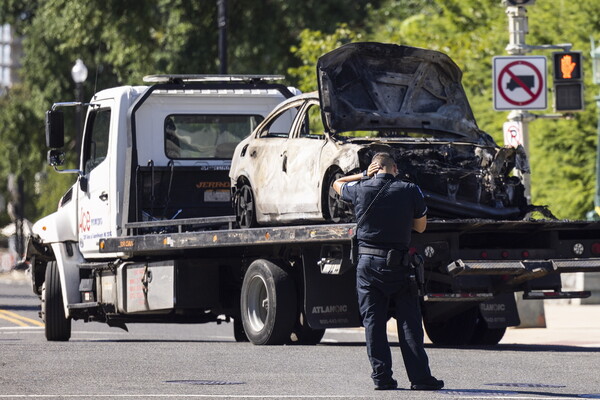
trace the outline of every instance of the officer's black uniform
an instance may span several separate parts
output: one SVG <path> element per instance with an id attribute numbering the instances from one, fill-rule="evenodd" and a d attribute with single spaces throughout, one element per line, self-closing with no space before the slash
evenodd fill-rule
<path id="1" fill-rule="evenodd" d="M 428 359 L 423 344 L 422 318 L 418 298 L 410 293 L 407 266 L 387 267 L 385 256 L 366 254 L 362 251 L 366 248 L 383 250 L 396 249 L 406 254 L 410 242 L 413 220 L 425 216 L 427 210 L 422 193 L 417 185 L 396 179 L 392 174 L 379 174 L 371 179 L 345 183 L 342 188 L 342 198 L 354 204 L 356 217 L 359 220 L 381 187 L 389 180 L 394 180 L 377 199 L 359 228 L 357 234 L 360 247 L 357 269 L 357 287 L 359 306 L 365 329 L 368 355 L 373 369 L 372 375 L 376 388 L 395 387 L 396 383 L 392 376 L 392 360 L 386 329 L 390 299 L 394 301 L 400 346 L 408 377 L 412 385 L 432 380 Z"/>

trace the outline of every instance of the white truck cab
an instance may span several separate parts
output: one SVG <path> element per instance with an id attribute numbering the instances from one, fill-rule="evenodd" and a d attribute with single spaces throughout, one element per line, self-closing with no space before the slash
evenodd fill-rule
<path id="1" fill-rule="evenodd" d="M 59 170 L 64 154 L 60 149 L 64 144 L 62 108 L 81 103 L 57 103 L 47 112 L 46 135 L 49 150 L 48 161 L 58 172 L 78 174 L 77 181 L 60 200 L 58 210 L 35 223 L 26 258 L 54 259 L 61 287 L 64 312 L 68 318 L 71 312 L 68 304 L 80 303 L 80 268 L 84 263 L 114 259 L 121 253 L 103 254 L 99 252 L 99 239 L 124 235 L 126 223 L 233 215 L 228 174 L 234 149 L 277 104 L 297 93 L 296 89 L 268 82 L 282 77 L 267 76 L 155 75 L 144 78 L 153 86 L 123 86 L 100 91 L 88 102 L 78 170 Z M 33 264 L 33 290 L 41 295 L 45 274 L 45 263 Z M 46 248 L 45 254 L 40 254 L 40 248 Z"/>

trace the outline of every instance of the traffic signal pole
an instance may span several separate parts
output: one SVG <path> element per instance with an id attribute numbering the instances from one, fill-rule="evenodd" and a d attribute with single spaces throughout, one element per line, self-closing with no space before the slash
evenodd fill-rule
<path id="1" fill-rule="evenodd" d="M 544 45 L 527 45 L 525 39 L 528 32 L 528 22 L 526 5 L 531 5 L 535 2 L 530 0 L 511 1 L 505 0 L 506 12 L 508 19 L 509 43 L 505 49 L 509 55 L 518 56 L 522 56 L 527 54 L 536 49 L 560 49 L 564 51 L 570 51 L 572 44 Z M 525 110 L 519 109 L 515 109 L 510 112 L 507 118 L 509 122 L 517 122 L 521 124 L 522 138 L 522 144 L 528 159 L 530 154 L 529 147 L 529 123 L 539 118 L 554 119 L 565 118 L 569 118 L 569 115 L 555 114 L 547 114 L 543 115 L 533 114 Z M 530 172 L 524 173 L 519 173 L 525 189 L 525 193 L 528 203 L 531 203 L 531 185 Z M 520 5 L 511 5 L 513 4 L 522 4 Z"/>
<path id="2" fill-rule="evenodd" d="M 507 53 L 511 55 L 524 55 L 528 53 L 525 37 L 528 32 L 527 9 L 522 6 L 510 6 L 506 7 L 509 24 L 509 43 L 506 49 Z M 528 126 L 531 121 L 535 119 L 533 115 L 524 110 L 512 110 L 508 116 L 508 121 L 513 122 L 520 122 L 522 129 L 522 143 L 528 158 L 529 156 L 529 135 Z M 531 190 L 530 173 L 519 173 L 525 189 L 525 195 L 528 203 L 531 203 Z"/>

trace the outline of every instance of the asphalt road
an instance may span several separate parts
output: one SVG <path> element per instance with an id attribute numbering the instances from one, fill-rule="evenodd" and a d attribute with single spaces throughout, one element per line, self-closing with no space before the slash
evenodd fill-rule
<path id="1" fill-rule="evenodd" d="M 234 342 L 231 324 L 183 325 L 130 325 L 130 333 L 101 324 L 74 322 L 72 339 L 66 343 L 47 342 L 38 315 L 39 301 L 32 293 L 26 280 L 8 281 L 0 279 L 0 399 L 39 398 L 110 399 L 222 398 L 237 399 L 272 398 L 276 399 L 391 398 L 422 399 L 567 399 L 600 398 L 600 346 L 578 346 L 567 344 L 501 344 L 493 347 L 445 348 L 427 346 L 433 373 L 446 382 L 447 389 L 439 392 L 415 392 L 404 389 L 384 392 L 373 391 L 361 329 L 329 330 L 319 346 L 259 346 Z M 395 346 L 396 376 L 402 389 L 409 385 L 402 366 L 399 349 Z"/>

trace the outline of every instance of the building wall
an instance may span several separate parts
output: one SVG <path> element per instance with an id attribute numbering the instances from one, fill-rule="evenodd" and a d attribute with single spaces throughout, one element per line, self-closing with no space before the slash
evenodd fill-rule
<path id="1" fill-rule="evenodd" d="M 20 60 L 22 52 L 21 38 L 15 35 L 11 25 L 5 24 L 0 26 L 0 93 L 3 93 L 15 83 L 18 82 L 18 70 L 20 66 Z"/>

